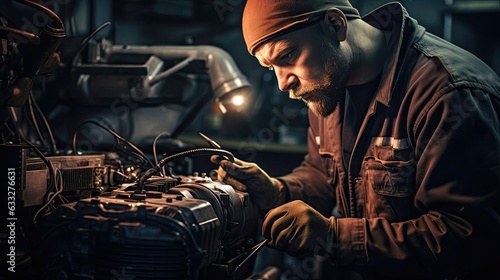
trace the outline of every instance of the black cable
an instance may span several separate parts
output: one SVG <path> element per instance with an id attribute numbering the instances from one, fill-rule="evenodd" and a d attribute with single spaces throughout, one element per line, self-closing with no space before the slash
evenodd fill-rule
<path id="1" fill-rule="evenodd" d="M 51 149 L 54 154 L 57 152 L 57 149 L 55 140 L 53 135 L 52 130 L 50 126 L 48 121 L 38 105 L 35 99 L 33 97 L 33 104 L 35 107 L 35 108 L 41 117 L 47 130 L 51 144 Z M 32 97 L 32 93 L 30 93 L 31 98 Z"/>
<path id="2" fill-rule="evenodd" d="M 33 150 L 47 166 L 49 170 L 49 175 L 50 182 L 49 182 L 47 190 L 45 194 L 46 195 L 51 191 L 52 187 L 56 187 L 56 179 L 55 181 L 56 173 L 51 163 L 40 150 L 27 139 L 23 136 L 19 134 L 19 138 L 33 149 Z M 38 210 L 40 211 L 44 208 L 47 207 L 49 202 L 48 202 Z M 35 223 L 36 221 L 37 215 L 35 215 L 34 220 Z M 39 213 L 38 211 L 37 214 Z"/>
<path id="3" fill-rule="evenodd" d="M 28 113 L 30 117 L 31 121 L 32 124 L 35 130 L 38 137 L 42 143 L 43 146 L 45 147 L 47 144 L 43 136 L 39 127 L 37 119 L 34 112 L 33 107 L 32 93 L 30 91 L 30 95 L 28 97 Z"/>
<path id="4" fill-rule="evenodd" d="M 6 121 L 5 123 L 4 121 L 4 126 L 7 131 L 9 132 L 9 136 L 3 135 L 2 133 L 3 140 L 2 138 L 3 142 L 4 143 L 8 142 L 12 139 L 14 139 L 14 137 L 16 134 L 9 126 Z"/>
<path id="5" fill-rule="evenodd" d="M 109 128 L 94 120 L 86 120 L 79 125 L 75 131 L 73 135 L 73 139 L 72 143 L 73 147 L 73 153 L 77 155 L 76 141 L 76 137 L 80 128 L 86 124 L 93 124 L 98 126 L 107 131 L 111 134 L 117 139 L 125 143 L 129 146 L 148 163 L 151 167 L 155 167 L 155 164 L 137 147 L 129 141 L 125 139 L 113 130 Z M 122 150 L 125 151 L 127 150 Z"/>
<path id="6" fill-rule="evenodd" d="M 153 143 L 152 149 L 153 151 L 154 162 L 157 166 L 158 164 L 158 160 L 157 156 L 156 147 L 157 141 L 158 141 L 160 137 L 165 136 L 169 137 L 171 136 L 170 133 L 166 132 L 161 132 L 154 138 Z M 162 172 L 163 176 L 165 173 L 165 171 L 162 167 Z"/>
<path id="7" fill-rule="evenodd" d="M 121 149 L 119 148 L 119 150 L 123 151 L 126 155 L 127 153 L 129 154 L 133 157 L 138 159 L 140 161 L 139 164 L 142 165 L 146 164 L 151 165 L 152 163 L 153 162 L 146 161 L 143 155 L 139 154 L 136 152 L 132 150 L 126 149 Z M 119 143 L 117 141 L 117 147 L 121 147 L 120 146 Z"/>
<path id="8" fill-rule="evenodd" d="M 106 27 L 111 24 L 110 22 L 106 22 L 100 26 L 88 36 L 84 39 L 77 50 L 69 61 L 69 65 L 70 67 L 73 63 L 73 62 L 80 53 L 82 50 L 96 34 Z"/>
<path id="9" fill-rule="evenodd" d="M 9 107 L 9 113 L 13 124 L 15 129 L 15 133 L 13 133 L 21 136 L 24 136 L 22 131 L 19 125 L 19 122 L 16 111 L 15 111 L 14 107 Z"/>
<path id="10" fill-rule="evenodd" d="M 22 0 L 16 0 L 17 2 L 30 6 L 43 12 L 44 12 L 51 17 L 53 21 L 57 23 L 57 27 L 60 28 L 64 28 L 64 25 L 62 21 L 58 15 L 54 12 L 46 7 L 38 3 L 32 1 Z"/>
<path id="11" fill-rule="evenodd" d="M 144 183 L 150 178 L 154 175 L 159 173 L 162 167 L 171 161 L 182 158 L 187 157 L 203 155 L 211 155 L 215 154 L 218 155 L 225 156 L 229 161 L 234 162 L 234 155 L 230 152 L 226 150 L 213 148 L 199 148 L 185 151 L 166 157 L 159 162 L 155 167 L 151 168 L 144 173 L 139 179 L 137 183 L 137 188 L 135 192 L 138 193 L 142 193 L 144 189 Z"/>

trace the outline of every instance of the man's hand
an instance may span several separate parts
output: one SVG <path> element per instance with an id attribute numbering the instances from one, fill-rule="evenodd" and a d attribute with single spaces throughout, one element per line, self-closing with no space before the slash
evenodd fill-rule
<path id="1" fill-rule="evenodd" d="M 294 200 L 269 211 L 265 216 L 262 227 L 262 235 L 269 240 L 269 245 L 286 252 L 293 256 L 301 254 L 305 252 L 311 252 L 320 255 L 331 255 L 335 238 L 336 221 L 335 217 L 326 218 L 306 203 L 300 200 Z"/>
<path id="2" fill-rule="evenodd" d="M 219 165 L 218 172 L 218 180 L 231 186 L 240 191 L 248 192 L 252 201 L 256 204 L 261 211 L 264 212 L 283 203 L 285 198 L 283 187 L 280 181 L 275 178 L 272 178 L 255 163 L 245 162 L 235 158 L 234 163 L 218 156 L 212 156 L 211 161 Z"/>

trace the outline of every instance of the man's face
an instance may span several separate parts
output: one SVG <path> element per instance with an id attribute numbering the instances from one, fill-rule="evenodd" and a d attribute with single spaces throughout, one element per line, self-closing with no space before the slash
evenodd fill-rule
<path id="1" fill-rule="evenodd" d="M 278 81 L 278 85 L 280 90 L 289 92 L 290 98 L 303 100 L 306 104 L 316 115 L 324 117 L 332 113 L 344 96 L 350 68 L 348 61 L 339 49 L 339 42 L 334 38 L 327 38 L 317 23 L 313 25 L 288 33 L 267 42 L 257 48 L 255 54 L 261 65 L 275 71 Z"/>

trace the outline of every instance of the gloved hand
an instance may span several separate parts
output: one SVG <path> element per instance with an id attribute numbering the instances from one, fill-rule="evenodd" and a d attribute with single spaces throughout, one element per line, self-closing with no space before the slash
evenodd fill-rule
<path id="1" fill-rule="evenodd" d="M 301 200 L 295 200 L 270 210 L 265 216 L 262 227 L 262 235 L 269 240 L 269 245 L 294 256 L 307 252 L 311 252 L 320 255 L 332 254 L 335 240 L 336 218 L 333 216 L 326 218 L 316 210 Z"/>
<path id="2" fill-rule="evenodd" d="M 214 155 L 210 158 L 212 162 L 219 165 L 217 177 L 219 181 L 230 185 L 240 191 L 244 191 L 249 193 L 251 199 L 263 213 L 267 212 L 268 210 L 284 203 L 285 198 L 283 186 L 279 180 L 271 177 L 256 164 L 250 162 L 246 162 L 235 158 L 234 163 L 227 160 L 219 156 Z"/>

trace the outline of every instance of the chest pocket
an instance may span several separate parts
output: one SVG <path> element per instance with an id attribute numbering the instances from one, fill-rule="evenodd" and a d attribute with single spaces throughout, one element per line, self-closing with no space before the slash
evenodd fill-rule
<path id="1" fill-rule="evenodd" d="M 415 162 L 413 158 L 413 151 L 408 139 L 394 139 L 391 137 L 376 137 L 372 139 L 370 147 L 370 155 L 365 158 L 363 168 L 365 172 L 365 178 L 375 193 L 379 195 L 393 197 L 409 197 L 415 195 Z"/>
<path id="2" fill-rule="evenodd" d="M 320 154 L 323 167 L 327 176 L 328 183 L 331 185 L 335 185 L 337 184 L 338 176 L 337 168 L 333 156 L 329 153 L 320 151 Z"/>

